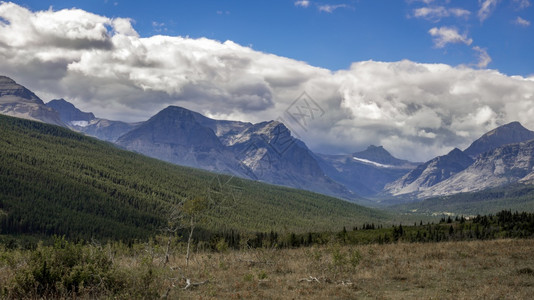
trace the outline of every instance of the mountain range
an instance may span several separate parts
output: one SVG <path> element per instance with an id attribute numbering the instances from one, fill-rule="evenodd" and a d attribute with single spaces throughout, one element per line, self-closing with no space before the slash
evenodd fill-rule
<path id="1" fill-rule="evenodd" d="M 45 103 L 29 90 L 7 77 L 0 75 L 0 113 L 57 125 L 112 143 L 122 148 L 176 164 L 223 173 L 273 184 L 308 190 L 364 204 L 373 204 L 387 199 L 397 202 L 476 191 L 517 183 L 534 184 L 532 142 L 534 133 L 515 121 L 494 129 L 479 138 L 463 151 L 456 148 L 445 155 L 437 157 L 423 163 L 416 163 L 396 158 L 381 146 L 370 145 L 367 149 L 350 154 L 338 155 L 314 153 L 300 140 L 294 137 L 285 125 L 277 121 L 266 121 L 255 124 L 244 122 L 212 119 L 182 107 L 170 106 L 162 110 L 145 122 L 129 123 L 98 118 L 93 113 L 81 111 L 63 98 Z"/>
<path id="2" fill-rule="evenodd" d="M 519 182 L 529 183 L 532 176 L 534 155 L 531 148 L 534 137 L 534 132 L 525 128 L 518 122 L 512 122 L 494 129 L 483 135 L 463 151 L 455 149 L 446 155 L 435 158 L 422 164 L 399 179 L 388 184 L 382 193 L 386 196 L 401 196 L 416 199 L 422 199 L 437 196 L 451 195 L 463 192 L 472 192 Z"/>

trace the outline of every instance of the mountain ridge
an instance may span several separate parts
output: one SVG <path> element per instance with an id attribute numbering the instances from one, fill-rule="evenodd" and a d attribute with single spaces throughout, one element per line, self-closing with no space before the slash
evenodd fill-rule
<path id="1" fill-rule="evenodd" d="M 40 98 L 28 89 L 6 76 L 0 76 L 0 114 L 1 114 L 48 123 L 61 126 L 66 126 L 61 120 L 58 113 L 54 110 L 46 106 Z"/>

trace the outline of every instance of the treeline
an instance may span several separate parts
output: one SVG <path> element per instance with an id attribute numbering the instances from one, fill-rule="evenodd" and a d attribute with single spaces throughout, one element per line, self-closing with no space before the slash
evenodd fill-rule
<path id="1" fill-rule="evenodd" d="M 534 238 L 534 213 L 520 212 L 512 212 L 508 210 L 504 210 L 494 215 L 477 216 L 468 220 L 462 216 L 443 218 L 437 224 L 420 222 L 412 225 L 401 225 L 385 226 L 372 223 L 365 223 L 360 226 L 353 226 L 350 231 L 345 228 L 337 232 L 280 233 L 275 231 L 265 232 L 260 232 L 253 234 L 243 234 L 233 231 L 215 234 L 210 232 L 205 232 L 198 235 L 195 240 L 196 248 L 215 250 L 222 248 L 230 248 L 234 249 L 267 247 L 272 248 L 293 248 L 336 243 L 352 245 L 377 243 L 378 244 L 401 242 L 421 243 L 449 241 L 484 240 L 502 238 Z"/>

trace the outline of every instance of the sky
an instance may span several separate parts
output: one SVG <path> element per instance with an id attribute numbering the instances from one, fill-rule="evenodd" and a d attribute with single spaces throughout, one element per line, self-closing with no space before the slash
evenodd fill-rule
<path id="1" fill-rule="evenodd" d="M 129 121 L 145 120 L 168 105 L 179 105 L 215 118 L 258 122 L 268 120 L 281 120 L 314 151 L 326 153 L 349 153 L 364 150 L 369 144 L 382 145 L 397 157 L 420 161 L 444 154 L 456 147 L 463 149 L 485 132 L 510 121 L 519 121 L 528 128 L 534 129 L 534 20 L 534 8 L 530 0 L 447 0 L 235 1 L 126 1 L 116 0 L 56 1 L 27 1 L 0 2 L 0 72 L 31 89 L 46 102 L 55 98 L 65 98 L 83 110 L 93 112 L 100 117 Z"/>

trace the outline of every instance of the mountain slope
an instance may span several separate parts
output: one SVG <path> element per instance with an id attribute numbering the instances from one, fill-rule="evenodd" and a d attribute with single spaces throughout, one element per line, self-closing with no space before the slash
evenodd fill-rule
<path id="1" fill-rule="evenodd" d="M 44 105 L 43 101 L 32 92 L 9 78 L 4 76 L 0 76 L 0 114 L 18 117 L 57 125 L 62 126 L 66 125 L 61 121 L 57 112 L 50 108 Z"/>
<path id="2" fill-rule="evenodd" d="M 327 177 L 321 168 L 312 153 L 303 142 L 291 136 L 289 129 L 282 123 L 275 121 L 270 121 L 252 125 L 239 133 L 228 137 L 225 141 L 236 157 L 252 171 L 256 179 L 271 183 L 304 189 L 356 201 L 359 197 L 349 191 L 343 186 Z"/>
<path id="3" fill-rule="evenodd" d="M 490 131 L 472 143 L 468 148 L 464 150 L 464 153 L 474 158 L 483 153 L 497 148 L 504 145 L 509 144 L 518 143 L 534 139 L 534 132 L 527 129 L 518 122 L 513 122 L 501 126 Z"/>
<path id="4" fill-rule="evenodd" d="M 281 123 L 272 121 L 255 124 L 233 121 L 222 121 L 210 119 L 198 113 L 179 107 L 171 106 L 163 110 L 141 125 L 118 139 L 117 144 L 126 149 L 137 152 L 172 163 L 210 170 L 275 184 L 299 188 L 352 200 L 360 198 L 326 176 L 305 144 L 292 137 L 288 129 Z"/>
<path id="5" fill-rule="evenodd" d="M 408 162 L 410 161 L 398 159 L 393 156 L 385 149 L 381 146 L 370 145 L 366 150 L 358 152 L 353 153 L 353 157 L 357 159 L 359 158 L 380 164 L 386 166 L 398 166 L 410 168 L 414 163 Z"/>
<path id="6" fill-rule="evenodd" d="M 83 112 L 77 108 L 72 104 L 68 102 L 64 99 L 54 99 L 45 104 L 58 112 L 61 119 L 64 123 L 69 124 L 72 122 L 89 122 L 97 117 L 92 113 Z"/>
<path id="7" fill-rule="evenodd" d="M 121 136 L 138 126 L 140 124 L 135 124 L 98 118 L 95 117 L 93 113 L 87 112 L 83 112 L 70 103 L 63 99 L 57 99 L 46 103 L 47 106 L 52 108 L 58 112 L 62 122 L 66 124 L 70 128 L 76 131 L 81 132 L 105 141 L 114 142 Z"/>
<path id="8" fill-rule="evenodd" d="M 240 231 L 271 230 L 289 230 L 299 232 L 335 229 L 363 222 L 379 222 L 387 220 L 387 214 L 341 200 L 314 193 L 256 182 L 173 165 L 130 152 L 118 149 L 111 145 L 56 126 L 4 116 L 0 116 L 0 221 L 2 233 L 16 233 L 65 234 L 72 237 L 121 238 L 144 237 L 155 234 L 164 223 L 171 204 L 186 198 L 209 195 L 234 199 L 232 205 L 211 212 L 207 217 L 206 228 L 214 230 L 235 229 Z"/>
<path id="9" fill-rule="evenodd" d="M 366 150 L 349 155 L 333 155 L 315 154 L 323 171 L 331 178 L 349 188 L 350 190 L 363 196 L 373 196 L 382 191 L 385 185 L 399 178 L 417 166 L 416 164 L 395 158 L 386 150 L 381 146 L 369 146 Z"/>
<path id="10" fill-rule="evenodd" d="M 534 139 L 527 142 L 506 145 L 480 155 L 476 161 L 465 170 L 421 193 L 420 197 L 429 197 L 439 195 L 449 195 L 464 192 L 472 192 L 506 185 L 515 183 L 529 176 L 534 169 Z"/>
<path id="11" fill-rule="evenodd" d="M 117 139 L 117 144 L 128 150 L 134 151 L 175 164 L 205 169 L 206 170 L 224 172 L 228 174 L 234 174 L 244 177 L 251 173 L 247 167 L 236 160 L 232 152 L 223 145 L 213 131 L 199 123 L 196 119 L 195 113 L 181 107 L 169 106 L 136 128 Z"/>
<path id="12" fill-rule="evenodd" d="M 534 211 L 534 184 L 514 184 L 503 187 L 492 188 L 482 191 L 456 194 L 447 196 L 432 197 L 419 201 L 402 204 L 389 207 L 392 211 L 399 212 L 403 212 L 407 214 L 429 214 L 427 215 L 449 213 L 468 216 L 471 215 L 494 214 L 503 210 L 520 211 Z"/>
<path id="13" fill-rule="evenodd" d="M 405 194 L 413 194 L 418 193 L 427 189 L 463 170 L 473 163 L 473 160 L 459 149 L 455 148 L 446 155 L 437 157 L 419 166 L 399 179 L 385 186 L 384 192 L 390 195 L 397 196 Z"/>

